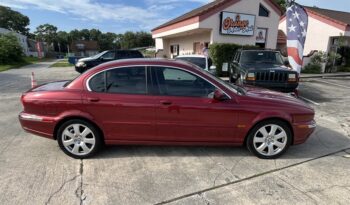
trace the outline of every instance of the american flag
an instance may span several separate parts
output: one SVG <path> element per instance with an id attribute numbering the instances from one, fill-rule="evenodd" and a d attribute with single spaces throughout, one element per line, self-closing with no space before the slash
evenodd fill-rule
<path id="1" fill-rule="evenodd" d="M 300 73 L 302 65 L 303 54 L 306 37 L 307 33 L 308 23 L 308 15 L 304 8 L 301 5 L 297 4 L 293 1 L 291 1 L 288 8 L 286 13 L 287 35 L 287 41 L 288 59 L 290 64 L 292 68 Z"/>

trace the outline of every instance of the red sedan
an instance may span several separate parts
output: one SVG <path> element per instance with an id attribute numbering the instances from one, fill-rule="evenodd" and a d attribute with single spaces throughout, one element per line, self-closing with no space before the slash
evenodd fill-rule
<path id="1" fill-rule="evenodd" d="M 245 145 L 252 153 L 261 158 L 275 158 L 283 154 L 289 146 L 304 143 L 314 130 L 316 126 L 313 109 L 298 99 L 281 93 L 253 87 L 239 87 L 227 83 L 215 77 L 192 64 L 179 61 L 167 60 L 134 59 L 117 61 L 100 65 L 84 73 L 74 80 L 49 83 L 39 86 L 24 93 L 21 99 L 24 110 L 19 116 L 23 129 L 31 133 L 58 141 L 60 148 L 68 155 L 75 158 L 85 158 L 93 156 L 104 144 L 169 145 Z"/>

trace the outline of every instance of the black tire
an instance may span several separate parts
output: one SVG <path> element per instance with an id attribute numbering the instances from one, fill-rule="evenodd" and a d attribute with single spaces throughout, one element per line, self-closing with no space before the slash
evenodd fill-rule
<path id="1" fill-rule="evenodd" d="M 264 159 L 275 159 L 279 157 L 285 153 L 290 146 L 292 142 L 292 131 L 291 131 L 289 126 L 284 122 L 279 120 L 267 120 L 259 123 L 254 126 L 250 131 L 247 137 L 246 145 L 249 151 L 259 158 Z M 266 131 L 269 132 L 266 128 L 270 127 L 270 132 L 268 136 L 270 137 L 271 129 L 273 128 L 269 125 L 277 125 L 278 127 L 275 132 L 280 131 L 279 134 L 282 133 L 281 129 L 283 129 L 285 133 L 286 137 L 282 139 L 275 140 L 275 136 L 277 136 L 278 135 L 274 134 L 273 141 L 273 143 L 269 142 L 255 142 L 255 146 L 254 143 L 254 138 L 256 134 L 257 136 L 255 137 L 260 139 L 259 135 L 263 135 L 262 134 L 259 130 L 265 128 Z M 269 148 L 272 143 L 273 151 L 275 147 L 279 151 L 275 153 L 277 154 L 263 154 L 260 152 L 268 152 Z M 260 143 L 261 143 L 259 147 L 264 147 L 265 145 L 263 145 L 269 143 L 271 144 L 266 145 L 268 147 L 265 147 L 263 151 L 259 152 L 256 147 Z M 281 143 L 286 145 L 282 148 L 284 149 L 278 147 L 273 144 L 277 142 Z M 265 137 L 261 137 L 262 140 Z"/>
<path id="2" fill-rule="evenodd" d="M 103 139 L 102 135 L 98 129 L 92 124 L 86 121 L 78 119 L 74 119 L 63 123 L 59 128 L 57 134 L 56 138 L 61 149 L 67 155 L 76 159 L 85 159 L 91 157 L 97 153 L 97 151 L 99 151 L 103 144 Z M 86 127 L 87 128 L 92 132 L 86 136 L 88 137 L 82 137 L 83 133 L 79 134 L 79 139 L 75 138 L 77 137 L 72 137 L 72 138 L 67 135 L 63 135 L 63 132 L 67 131 L 69 129 L 74 129 L 71 131 L 75 132 L 75 128 L 71 127 L 74 125 L 79 125 L 80 131 L 83 127 L 84 128 L 84 132 Z M 64 139 L 69 139 L 66 142 L 70 141 L 70 137 L 73 141 L 75 140 L 79 140 L 79 142 L 75 142 L 69 146 L 65 146 L 64 143 Z M 76 154 L 73 153 L 73 150 L 76 145 L 77 143 L 78 145 L 78 153 Z M 90 151 L 85 153 L 85 151 L 80 144 L 84 144 Z M 94 141 L 94 144 L 90 143 L 84 141 L 84 139 L 90 140 L 90 142 Z M 75 133 L 68 133 L 71 135 L 75 136 Z M 72 148 L 72 150 L 69 149 Z"/>

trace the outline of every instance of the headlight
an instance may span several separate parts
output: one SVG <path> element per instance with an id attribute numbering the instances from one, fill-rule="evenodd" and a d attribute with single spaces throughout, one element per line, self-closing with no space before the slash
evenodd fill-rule
<path id="1" fill-rule="evenodd" d="M 251 81 L 255 81 L 255 73 L 248 73 L 247 78 L 246 76 L 246 80 Z"/>
<path id="2" fill-rule="evenodd" d="M 86 67 L 86 64 L 83 62 L 81 61 L 76 63 L 76 67 Z"/>
<path id="3" fill-rule="evenodd" d="M 296 74 L 289 74 L 288 77 L 288 82 L 296 82 L 297 81 L 297 77 Z"/>

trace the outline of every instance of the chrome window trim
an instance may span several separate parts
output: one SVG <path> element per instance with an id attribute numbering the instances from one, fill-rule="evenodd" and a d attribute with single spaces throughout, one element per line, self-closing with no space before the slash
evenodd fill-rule
<path id="1" fill-rule="evenodd" d="M 100 73 L 115 69 L 121 68 L 136 67 L 145 67 L 146 70 L 146 72 L 148 67 L 162 67 L 178 69 L 183 71 L 188 72 L 203 80 L 204 80 L 209 83 L 217 89 L 221 91 L 230 99 L 232 99 L 230 95 L 229 95 L 223 90 L 211 82 L 201 76 L 198 75 L 198 74 L 183 68 L 173 66 L 161 65 L 144 64 L 142 65 L 132 65 L 116 67 L 109 68 L 98 72 L 94 74 L 87 79 L 85 84 L 88 91 L 91 92 L 95 92 L 93 91 L 92 91 L 89 85 L 89 82 L 94 76 L 99 74 Z M 148 88 L 147 73 L 145 73 L 146 77 L 146 88 L 147 86 Z M 180 97 L 182 96 L 178 96 L 176 97 Z"/>

